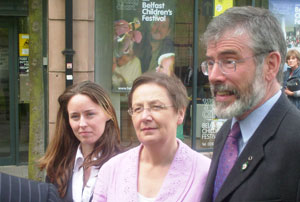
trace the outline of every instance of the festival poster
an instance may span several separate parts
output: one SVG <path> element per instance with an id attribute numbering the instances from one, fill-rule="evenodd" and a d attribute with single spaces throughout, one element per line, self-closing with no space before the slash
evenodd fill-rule
<path id="1" fill-rule="evenodd" d="M 288 49 L 296 49 L 300 52 L 300 4 L 299 0 L 287 0 L 283 1 L 279 0 L 269 0 L 269 9 L 278 19 L 281 24 L 283 30 L 285 34 L 286 40 L 286 42 Z"/>
<path id="2" fill-rule="evenodd" d="M 157 0 L 114 0 L 114 18 L 113 55 L 112 78 L 112 92 L 129 92 L 134 80 L 143 73 L 149 71 L 159 71 L 164 72 L 170 75 L 174 73 L 175 54 L 173 38 L 174 19 L 175 11 L 175 0 L 171 1 Z"/>
<path id="3" fill-rule="evenodd" d="M 196 136 L 198 141 L 199 139 L 199 145 L 198 145 L 200 149 L 209 149 L 213 148 L 215 139 L 217 133 L 224 123 L 225 123 L 226 119 L 220 119 L 216 118 L 214 111 L 213 103 L 213 99 L 209 98 L 205 98 L 201 100 L 201 101 L 197 106 L 197 115 Z"/>

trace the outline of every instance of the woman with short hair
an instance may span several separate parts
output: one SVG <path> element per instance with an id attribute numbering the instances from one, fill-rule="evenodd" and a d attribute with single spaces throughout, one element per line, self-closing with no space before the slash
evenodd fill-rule
<path id="1" fill-rule="evenodd" d="M 135 129 L 137 137 L 141 144 L 138 146 L 111 159 L 100 169 L 94 192 L 93 202 L 133 202 L 154 201 L 158 202 L 173 201 L 200 201 L 207 175 L 210 163 L 209 159 L 201 154 L 193 150 L 176 137 L 177 126 L 183 122 L 185 111 L 188 104 L 188 99 L 186 89 L 182 83 L 177 77 L 155 72 L 150 72 L 142 75 L 135 80 L 128 98 L 129 113 L 132 118 L 133 125 Z"/>
<path id="2" fill-rule="evenodd" d="M 292 88 L 288 86 L 288 80 L 290 80 L 296 78 L 300 79 L 300 67 L 299 69 L 300 61 L 300 53 L 295 49 L 291 49 L 293 50 L 289 50 L 286 57 L 286 63 L 288 64 L 288 68 L 287 69 L 284 73 L 284 83 L 283 85 L 285 89 L 284 90 L 285 93 L 288 97 L 291 102 L 299 109 L 300 109 L 300 88 L 298 89 L 292 89 Z"/>

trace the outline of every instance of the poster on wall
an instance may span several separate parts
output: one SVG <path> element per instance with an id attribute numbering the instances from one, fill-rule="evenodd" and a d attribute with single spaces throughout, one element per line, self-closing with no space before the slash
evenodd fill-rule
<path id="1" fill-rule="evenodd" d="M 30 96 L 29 73 L 29 41 L 30 37 L 29 34 L 21 33 L 19 35 L 19 90 L 20 88 L 18 99 L 19 97 L 19 103 L 29 103 L 30 101 Z"/>
<path id="2" fill-rule="evenodd" d="M 196 136 L 197 140 L 199 140 L 201 149 L 206 149 L 213 148 L 215 139 L 217 133 L 224 123 L 225 123 L 226 119 L 219 119 L 215 116 L 213 106 L 213 99 L 209 98 L 205 98 L 201 100 L 201 101 L 197 106 L 197 119 L 196 132 Z"/>
<path id="3" fill-rule="evenodd" d="M 29 56 L 29 34 L 24 34 L 20 33 L 19 36 L 19 56 Z"/>
<path id="4" fill-rule="evenodd" d="M 170 75 L 174 73 L 175 54 L 173 38 L 173 34 L 175 7 L 175 1 L 153 0 L 114 0 L 114 24 L 112 25 L 114 29 L 113 44 L 112 89 L 113 92 L 129 92 L 134 80 L 143 73 L 149 71 L 158 71 L 166 73 Z"/>
<path id="5" fill-rule="evenodd" d="M 300 4 L 299 0 L 287 0 L 283 1 L 279 0 L 269 0 L 269 9 L 278 19 L 281 24 L 283 30 L 285 34 L 286 40 L 286 42 L 288 49 L 296 49 L 300 52 Z"/>
<path id="6" fill-rule="evenodd" d="M 19 36 L 19 73 L 22 74 L 28 74 L 29 70 L 29 63 L 28 59 L 29 53 L 29 34 L 20 33 Z"/>

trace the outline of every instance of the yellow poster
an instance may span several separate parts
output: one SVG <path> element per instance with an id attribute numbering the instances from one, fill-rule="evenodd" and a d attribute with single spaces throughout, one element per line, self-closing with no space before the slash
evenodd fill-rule
<path id="1" fill-rule="evenodd" d="M 29 34 L 19 34 L 19 56 L 29 56 Z"/>
<path id="2" fill-rule="evenodd" d="M 227 9 L 231 7 L 233 7 L 233 0 L 215 0 L 215 4 L 213 5 L 215 5 L 214 10 L 214 16 L 217 16 L 221 14 Z"/>

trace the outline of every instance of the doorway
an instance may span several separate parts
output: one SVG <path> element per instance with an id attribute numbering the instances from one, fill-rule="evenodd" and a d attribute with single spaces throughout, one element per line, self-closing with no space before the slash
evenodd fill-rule
<path id="1" fill-rule="evenodd" d="M 18 165 L 26 163 L 28 160 L 28 151 L 29 117 L 29 104 L 22 102 L 20 95 L 21 95 L 19 87 L 23 80 L 20 75 L 22 73 L 19 68 L 18 49 L 18 22 L 17 18 L 8 18 L 4 17 L 0 19 L 0 165 Z"/>

